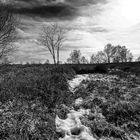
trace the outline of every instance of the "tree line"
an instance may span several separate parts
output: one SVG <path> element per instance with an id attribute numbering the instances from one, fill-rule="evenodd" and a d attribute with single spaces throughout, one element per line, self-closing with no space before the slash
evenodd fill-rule
<path id="1" fill-rule="evenodd" d="M 73 50 L 70 54 L 69 58 L 68 58 L 66 63 L 73 64 L 87 64 L 104 63 L 113 63 L 117 62 L 115 63 L 124 62 L 132 62 L 133 58 L 133 56 L 131 52 L 125 47 L 127 46 L 122 46 L 120 45 L 114 46 L 110 43 L 108 43 L 104 48 L 104 50 L 102 51 L 98 51 L 96 54 L 94 53 L 91 55 L 90 60 L 86 59 L 83 55 L 82 57 L 80 50 Z"/>

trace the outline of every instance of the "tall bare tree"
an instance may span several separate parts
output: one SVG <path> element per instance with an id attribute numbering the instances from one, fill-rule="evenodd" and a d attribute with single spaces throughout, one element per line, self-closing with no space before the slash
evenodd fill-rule
<path id="1" fill-rule="evenodd" d="M 2 57 L 7 57 L 9 53 L 13 52 L 14 51 L 14 47 L 12 43 L 15 41 L 16 37 L 16 28 L 18 21 L 17 23 L 17 19 L 12 13 L 9 6 L 5 4 L 0 3 L 0 59 L 4 58 Z"/>
<path id="2" fill-rule="evenodd" d="M 57 64 L 55 63 L 59 64 L 60 49 L 63 45 L 63 44 L 66 39 L 66 32 L 65 28 L 64 28 L 61 26 L 60 26 L 56 23 L 52 24 L 51 24 L 46 27 L 43 27 L 43 31 L 39 39 L 39 42 L 48 49 L 50 53 L 53 58 L 54 64 Z"/>

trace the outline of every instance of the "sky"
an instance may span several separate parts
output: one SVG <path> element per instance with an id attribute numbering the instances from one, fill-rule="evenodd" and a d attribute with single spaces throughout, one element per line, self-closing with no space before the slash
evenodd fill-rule
<path id="1" fill-rule="evenodd" d="M 52 23 L 56 22 L 65 27 L 71 29 L 67 34 L 67 40 L 61 49 L 60 54 L 60 61 L 65 62 L 72 50 L 81 50 L 82 54 L 89 59 L 92 54 L 98 51 L 103 50 L 104 46 L 108 43 L 115 45 L 125 45 L 129 49 L 130 49 L 136 59 L 140 54 L 140 7 L 140 0 L 8 0 L 4 0 L 4 2 L 9 3 L 12 7 L 12 11 L 20 17 L 20 25 L 17 29 L 17 33 L 18 39 L 15 44 L 18 48 L 12 59 L 14 63 L 37 62 L 44 62 L 48 59 L 52 61 L 51 55 L 47 49 L 39 44 L 38 39 L 42 31 L 42 27 Z"/>

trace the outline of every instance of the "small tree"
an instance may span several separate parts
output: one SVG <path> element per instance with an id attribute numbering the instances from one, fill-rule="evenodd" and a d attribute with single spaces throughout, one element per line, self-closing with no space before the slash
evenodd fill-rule
<path id="1" fill-rule="evenodd" d="M 76 64 L 80 64 L 81 58 L 81 54 L 80 50 L 74 50 L 70 53 L 70 57 L 67 59 L 67 63 Z"/>
<path id="2" fill-rule="evenodd" d="M 13 42 L 14 42 L 16 38 L 15 33 L 16 33 L 17 19 L 12 13 L 9 7 L 10 6 L 8 6 L 4 4 L 0 3 L 0 59 L 3 59 L 5 57 L 6 59 L 8 55 L 15 50 L 15 48 L 12 43 Z"/>
<path id="3" fill-rule="evenodd" d="M 63 45 L 64 42 L 66 38 L 66 30 L 62 27 L 60 26 L 56 23 L 52 24 L 51 24 L 46 27 L 43 28 L 43 31 L 41 35 L 39 40 L 42 45 L 46 47 L 49 51 L 51 55 L 53 58 L 54 64 L 57 64 L 55 63 L 59 64 L 59 61 L 60 49 Z"/>
<path id="4" fill-rule="evenodd" d="M 133 57 L 132 52 L 131 54 L 130 50 L 127 49 L 126 46 L 116 45 L 118 46 L 113 46 L 113 45 L 109 43 L 105 46 L 104 51 L 104 52 L 107 58 L 107 61 L 108 63 L 113 62 L 128 62 L 132 61 Z"/>
<path id="5" fill-rule="evenodd" d="M 107 59 L 107 63 L 111 63 L 112 53 L 114 46 L 112 44 L 109 43 L 105 46 L 104 51 L 105 55 L 106 54 Z"/>
<path id="6" fill-rule="evenodd" d="M 12 62 L 8 59 L 9 58 L 5 56 L 5 58 L 4 56 L 1 60 L 1 64 L 10 64 Z"/>
<path id="7" fill-rule="evenodd" d="M 86 56 L 82 56 L 80 62 L 82 64 L 88 64 L 90 62 L 84 57 Z"/>
<path id="8" fill-rule="evenodd" d="M 112 53 L 113 62 L 131 62 L 133 58 L 133 56 L 131 52 L 130 53 L 130 49 L 129 51 L 125 46 L 122 46 L 118 45 L 114 47 Z"/>
<path id="9" fill-rule="evenodd" d="M 136 61 L 140 62 L 140 55 L 136 60 Z"/>
<path id="10" fill-rule="evenodd" d="M 113 62 L 121 62 L 122 58 L 121 53 L 122 49 L 120 45 L 116 45 L 118 46 L 114 46 L 112 53 Z"/>
<path id="11" fill-rule="evenodd" d="M 91 58 L 90 59 L 90 64 L 94 64 L 97 63 L 97 59 L 96 54 L 92 54 Z"/>
<path id="12" fill-rule="evenodd" d="M 45 62 L 45 64 L 50 64 L 50 62 L 48 58 Z"/>
<path id="13" fill-rule="evenodd" d="M 102 51 L 98 51 L 97 54 L 92 54 L 91 59 L 90 57 L 90 62 L 91 64 L 100 63 L 107 63 L 107 59 L 106 54 Z"/>
<path id="14" fill-rule="evenodd" d="M 132 62 L 133 60 L 133 55 L 128 49 L 127 51 L 126 58 L 126 62 Z"/>
<path id="15" fill-rule="evenodd" d="M 96 55 L 97 61 L 97 63 L 107 63 L 107 58 L 104 52 L 103 51 L 99 51 Z"/>
<path id="16" fill-rule="evenodd" d="M 67 61 L 64 63 L 68 64 L 72 64 L 72 62 L 71 58 L 67 58 Z"/>

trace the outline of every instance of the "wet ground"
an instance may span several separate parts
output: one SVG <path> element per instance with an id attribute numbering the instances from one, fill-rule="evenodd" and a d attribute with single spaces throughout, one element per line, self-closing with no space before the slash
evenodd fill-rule
<path id="1" fill-rule="evenodd" d="M 92 135 L 89 128 L 83 125 L 82 124 L 80 118 L 84 117 L 85 115 L 89 115 L 90 111 L 90 110 L 81 109 L 77 110 L 79 111 L 71 110 L 70 111 L 67 115 L 67 119 L 64 120 L 59 118 L 57 115 L 55 120 L 56 126 L 56 131 L 62 134 L 63 137 L 58 139 L 61 140 L 96 140 Z M 74 92 L 74 88 L 78 86 L 79 85 L 82 80 L 83 82 L 83 80 L 88 78 L 88 75 L 76 75 L 76 76 L 73 80 L 69 81 L 70 88 L 72 92 Z M 77 104 L 78 101 L 76 99 L 75 103 Z"/>

